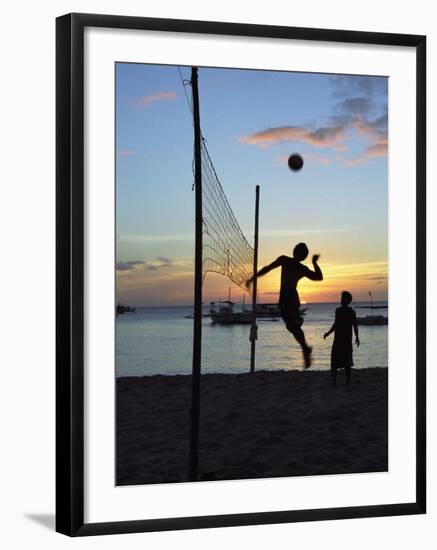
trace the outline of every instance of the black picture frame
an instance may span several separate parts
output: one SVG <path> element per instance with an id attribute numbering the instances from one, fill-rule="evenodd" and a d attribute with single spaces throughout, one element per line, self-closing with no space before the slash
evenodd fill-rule
<path id="1" fill-rule="evenodd" d="M 87 14 L 69 14 L 56 19 L 56 129 L 57 231 L 56 252 L 57 256 L 56 323 L 56 531 L 71 536 L 78 536 L 249 525 L 417 514 L 426 512 L 426 371 L 426 309 L 426 190 L 426 36 L 229 23 Z M 319 509 L 235 514 L 97 523 L 84 523 L 84 31 L 85 27 L 150 30 L 221 35 L 384 45 L 415 48 L 417 61 L 416 86 L 416 215 L 416 327 L 416 501 L 392 504 Z"/>

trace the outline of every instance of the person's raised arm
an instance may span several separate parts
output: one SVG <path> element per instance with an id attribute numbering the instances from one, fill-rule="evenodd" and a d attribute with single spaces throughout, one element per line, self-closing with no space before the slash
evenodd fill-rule
<path id="1" fill-rule="evenodd" d="M 321 270 L 317 262 L 320 256 L 321 255 L 315 254 L 312 258 L 313 268 L 314 266 L 314 271 L 311 271 L 308 267 L 305 276 L 311 280 L 315 281 L 319 281 L 323 280 L 323 275 Z"/>
<path id="2" fill-rule="evenodd" d="M 282 266 L 283 262 L 283 256 L 279 256 L 276 260 L 264 267 L 260 270 L 257 273 L 257 277 L 260 277 L 268 273 L 272 270 Z M 252 277 L 246 281 L 246 286 L 249 287 L 252 282 L 254 277 Z"/>
<path id="3" fill-rule="evenodd" d="M 353 321 L 353 327 L 355 335 L 357 348 L 360 344 L 358 326 L 355 312 L 354 310 Z"/>

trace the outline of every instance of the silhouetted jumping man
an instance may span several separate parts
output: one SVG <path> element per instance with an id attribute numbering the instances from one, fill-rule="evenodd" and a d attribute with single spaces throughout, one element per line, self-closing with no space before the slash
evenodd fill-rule
<path id="1" fill-rule="evenodd" d="M 299 312 L 300 305 L 300 301 L 297 289 L 297 285 L 300 279 L 305 277 L 314 281 L 319 281 L 323 280 L 323 275 L 318 263 L 319 255 L 313 255 L 312 260 L 314 272 L 301 263 L 308 255 L 308 246 L 304 243 L 298 243 L 293 250 L 293 257 L 282 255 L 270 264 L 264 267 L 257 273 L 257 277 L 263 276 L 278 267 L 282 267 L 281 278 L 280 297 L 279 302 L 281 313 L 287 329 L 293 335 L 300 345 L 302 349 L 304 357 L 305 368 L 311 367 L 311 355 L 312 349 L 306 342 L 304 333 L 302 329 L 303 319 Z M 248 287 L 253 280 L 253 277 L 245 283 Z"/>

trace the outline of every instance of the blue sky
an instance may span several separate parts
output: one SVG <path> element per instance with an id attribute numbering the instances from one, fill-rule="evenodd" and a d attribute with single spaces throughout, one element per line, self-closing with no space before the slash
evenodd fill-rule
<path id="1" fill-rule="evenodd" d="M 243 231 L 251 243 L 253 232 L 254 192 L 256 183 L 261 186 L 260 227 L 260 265 L 269 262 L 282 253 L 288 253 L 296 242 L 307 241 L 311 253 L 320 253 L 325 275 L 324 285 L 302 284 L 300 290 L 303 299 L 332 302 L 343 287 L 351 290 L 357 299 L 365 299 L 370 289 L 376 298 L 385 299 L 387 292 L 387 82 L 386 78 L 208 68 L 199 68 L 199 88 L 202 132 L 223 187 Z M 117 231 L 117 291 L 119 299 L 137 305 L 186 304 L 192 301 L 193 274 L 194 202 L 192 165 L 193 149 L 192 118 L 177 67 L 118 63 L 116 67 L 116 155 Z M 205 280 L 204 301 L 222 298 L 227 295 L 228 279 L 209 273 Z M 261 301 L 274 301 L 279 275 L 275 272 L 260 281 Z M 296 174 L 289 170 L 285 161 L 292 152 L 299 152 L 304 157 L 304 168 Z M 183 79 L 190 80 L 190 67 L 180 67 Z M 192 90 L 185 86 L 189 99 Z"/>

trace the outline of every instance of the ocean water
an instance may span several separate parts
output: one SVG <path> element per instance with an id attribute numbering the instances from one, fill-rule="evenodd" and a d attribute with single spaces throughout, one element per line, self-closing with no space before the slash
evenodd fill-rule
<path id="1" fill-rule="evenodd" d="M 192 364 L 193 320 L 184 317 L 192 313 L 192 307 L 138 307 L 136 313 L 129 313 L 116 317 L 116 373 L 117 377 L 128 376 L 191 374 Z M 203 321 L 202 354 L 202 373 L 233 373 L 248 372 L 250 358 L 249 325 L 213 326 L 207 316 Z M 256 346 L 256 370 L 302 369 L 303 362 L 301 350 L 291 334 L 286 330 L 282 318 L 276 321 L 258 320 L 258 338 Z M 306 304 L 307 309 L 303 326 L 307 341 L 314 348 L 312 369 L 325 370 L 330 368 L 330 357 L 333 335 L 323 341 L 323 335 L 332 325 L 337 304 Z M 388 367 L 388 326 L 359 326 L 361 344 L 358 349 L 354 344 L 354 364 L 355 368 Z M 369 309 L 356 309 L 357 315 L 362 316 L 369 314 Z M 387 315 L 386 309 L 373 312 Z M 204 312 L 209 312 L 206 306 Z"/>

